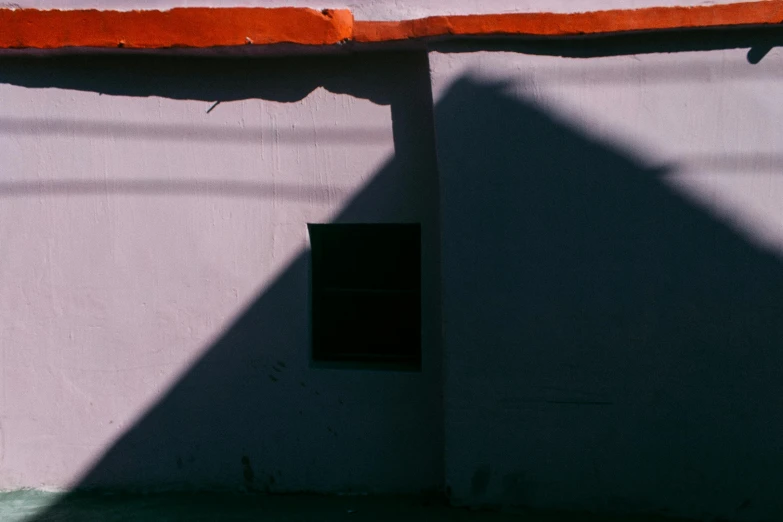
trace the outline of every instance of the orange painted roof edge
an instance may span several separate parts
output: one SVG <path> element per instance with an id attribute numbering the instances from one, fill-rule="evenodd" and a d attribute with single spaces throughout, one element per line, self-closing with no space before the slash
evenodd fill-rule
<path id="1" fill-rule="evenodd" d="M 570 36 L 641 31 L 732 26 L 778 24 L 783 22 L 783 0 L 762 0 L 750 2 L 705 6 L 681 7 L 657 7 L 623 10 L 612 10 L 562 14 L 558 13 L 531 13 L 484 15 L 440 16 L 397 22 L 354 22 L 353 40 L 359 42 L 379 42 L 439 36 L 482 36 L 499 35 Z"/>
<path id="2" fill-rule="evenodd" d="M 138 49 L 191 48 L 288 43 L 310 46 L 328 46 L 347 42 L 376 43 L 446 36 L 566 36 L 658 30 L 776 24 L 783 22 L 783 0 L 761 0 L 731 4 L 687 7 L 656 7 L 637 9 L 597 11 L 581 13 L 534 13 L 438 16 L 393 22 L 355 21 L 349 10 L 317 10 L 291 7 L 269 8 L 176 8 L 166 11 L 145 10 L 138 11 L 0 9 L 0 49 L 53 49 L 71 47 L 125 48 Z"/>
<path id="3" fill-rule="evenodd" d="M 319 46 L 336 44 L 352 39 L 353 17 L 349 10 L 330 10 L 318 11 L 307 8 L 192 8 L 173 8 L 166 11 L 149 10 L 135 11 L 4 9 L 0 9 L 0 49 L 52 49 L 68 47 L 119 47 L 137 49 L 182 48 L 203 48 L 220 46 L 259 45 L 285 43 Z"/>

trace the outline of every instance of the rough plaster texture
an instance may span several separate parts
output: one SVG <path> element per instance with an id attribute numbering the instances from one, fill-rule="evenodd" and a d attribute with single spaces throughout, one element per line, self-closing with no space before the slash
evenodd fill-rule
<path id="1" fill-rule="evenodd" d="M 413 491 L 437 486 L 441 480 L 437 284 L 423 284 L 423 360 L 421 373 L 312 369 L 309 358 L 307 222 L 421 222 L 423 238 L 423 278 L 437 282 L 437 203 L 426 58 L 382 57 L 366 60 L 221 61 L 154 58 L 127 59 L 75 58 L 2 61 L 0 92 L 0 489 L 73 487 L 265 489 L 275 491 Z"/>
<path id="2" fill-rule="evenodd" d="M 444 365 L 446 483 L 455 502 L 476 505 L 553 507 L 623 512 L 653 512 L 707 519 L 779 520 L 783 514 L 783 409 L 779 406 L 783 390 L 783 324 L 783 179 L 780 175 L 783 134 L 780 106 L 783 54 L 775 50 L 754 66 L 743 49 L 685 52 L 671 36 L 662 54 L 661 42 L 619 40 L 612 44 L 506 45 L 517 52 L 472 52 L 464 46 L 431 54 L 437 143 L 442 192 Z M 731 37 L 723 33 L 699 46 L 732 47 Z"/>
<path id="3" fill-rule="evenodd" d="M 246 6 L 271 7 L 284 6 L 338 9 L 347 8 L 352 10 L 357 20 L 386 20 L 390 21 L 439 15 L 458 14 L 484 14 L 522 12 L 580 12 L 611 9 L 630 9 L 660 6 L 709 5 L 733 3 L 737 0 L 584 0 L 473 0 L 456 2 L 447 0 L 316 0 L 306 1 L 300 0 L 87 0 L 20 0 L 13 2 L 2 2 L 1 6 L 47 9 L 104 9 L 123 10 L 146 9 L 168 9 L 174 7 L 225 7 Z"/>

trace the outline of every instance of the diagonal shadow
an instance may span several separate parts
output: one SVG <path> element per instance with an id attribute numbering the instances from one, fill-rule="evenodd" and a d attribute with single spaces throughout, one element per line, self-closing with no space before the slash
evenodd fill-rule
<path id="1" fill-rule="evenodd" d="M 441 191 L 431 154 L 433 142 L 426 60 L 422 56 L 390 58 L 411 61 L 393 71 L 374 57 L 345 59 L 338 75 L 333 68 L 283 73 L 254 89 L 247 77 L 262 79 L 257 70 L 237 61 L 239 73 L 220 60 L 212 65 L 230 78 L 203 76 L 211 84 L 180 87 L 181 80 L 162 67 L 164 79 L 144 77 L 138 87 L 129 87 L 114 62 L 85 60 L 82 69 L 23 66 L 0 67 L 0 81 L 32 86 L 46 86 L 214 100 L 246 96 L 291 100 L 319 85 L 392 105 L 396 154 L 336 220 L 342 221 L 424 220 L 425 243 L 443 246 L 443 323 L 450 364 L 446 392 L 455 404 L 472 401 L 475 410 L 447 411 L 448 459 L 456 501 L 479 502 L 483 491 L 468 491 L 478 452 L 503 463 L 502 501 L 516 505 L 542 505 L 611 497 L 630 505 L 715 505 L 753 497 L 755 502 L 777 502 L 782 465 L 759 462 L 777 453 L 766 435 L 781 432 L 783 419 L 774 401 L 746 403 L 744 397 L 779 397 L 783 393 L 780 313 L 783 278 L 779 261 L 661 183 L 662 171 L 647 168 L 634 159 L 555 120 L 530 102 L 508 96 L 502 87 L 463 77 L 436 104 Z M 304 253 L 228 330 L 190 371 L 86 473 L 79 487 L 132 488 L 243 485 L 251 489 L 274 489 L 275 465 L 308 468 L 303 459 L 321 460 L 314 468 L 339 476 L 362 477 L 381 465 L 391 476 L 390 485 L 409 479 L 411 468 L 426 475 L 420 486 L 441 484 L 441 427 L 429 417 L 440 413 L 440 378 L 409 387 L 374 420 L 380 424 L 348 427 L 365 431 L 348 447 L 324 437 L 323 430 L 345 380 L 356 382 L 364 376 L 346 372 L 334 380 L 307 370 L 307 257 Z M 432 248 L 424 278 L 428 354 L 423 366 L 438 375 L 440 364 L 439 248 Z M 79 495 L 71 494 L 33 520 L 54 520 L 68 516 Z M 579 404 L 591 406 L 590 413 L 543 415 L 540 404 Z M 292 386 L 271 386 L 266 374 L 277 360 L 283 361 Z M 198 63 L 155 61 L 200 78 Z M 366 437 L 385 441 L 387 447 L 367 444 L 347 463 L 339 455 L 355 455 L 357 440 Z M 427 406 L 416 411 L 393 406 L 402 402 L 424 400 Z M 538 472 L 537 483 L 520 481 L 526 469 Z M 306 411 L 303 422 L 291 421 L 290 410 Z M 299 387 L 302 374 L 319 382 Z M 542 397 L 541 388 L 567 390 Z M 301 482 L 319 485 L 319 477 L 309 476 Z M 491 429 L 484 422 L 500 408 Z M 592 464 L 597 458 L 603 469 L 597 477 Z M 724 455 L 722 448 L 737 448 L 736 455 Z M 701 485 L 703 477 L 722 477 Z"/>
<path id="2" fill-rule="evenodd" d="M 138 58 L 125 61 L 75 58 L 7 59 L 0 64 L 0 81 L 36 87 L 53 86 L 129 96 L 159 95 L 180 99 L 226 100 L 253 97 L 282 101 L 299 100 L 318 86 L 391 106 L 395 154 L 333 221 L 337 222 L 418 222 L 422 228 L 422 371 L 413 373 L 329 370 L 309 368 L 308 255 L 303 252 L 241 315 L 169 391 L 85 473 L 76 489 L 34 519 L 55 520 L 70 517 L 108 516 L 100 513 L 73 514 L 81 490 L 94 488 L 127 491 L 167 489 L 278 491 L 374 491 L 417 491 L 436 488 L 442 481 L 442 420 L 440 391 L 438 190 L 434 154 L 428 62 L 424 54 L 382 54 L 369 57 L 241 61 L 227 65 L 223 60 Z M 129 193 L 178 195 L 195 187 L 140 183 L 111 188 Z M 56 194 L 89 193 L 92 187 L 68 183 L 42 188 Z M 23 196 L 35 187 L 10 187 L 6 197 Z M 238 196 L 233 187 L 222 187 L 224 196 Z M 301 470 L 301 476 L 286 476 L 290 469 Z M 252 192 L 242 197 L 266 196 Z"/>
<path id="3" fill-rule="evenodd" d="M 445 373 L 447 476 L 456 503 L 649 512 L 667 507 L 671 513 L 702 518 L 773 520 L 783 513 L 783 463 L 777 434 L 783 432 L 783 411 L 773 397 L 783 397 L 783 267 L 779 253 L 762 248 L 661 181 L 668 171 L 652 168 L 548 114 L 531 101 L 509 95 L 505 85 L 481 83 L 468 77 L 455 82 L 435 107 L 441 191 L 444 345 L 449 361 Z"/>

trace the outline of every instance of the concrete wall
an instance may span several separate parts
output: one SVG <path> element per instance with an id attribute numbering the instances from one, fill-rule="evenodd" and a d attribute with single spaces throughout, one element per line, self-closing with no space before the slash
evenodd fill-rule
<path id="1" fill-rule="evenodd" d="M 456 504 L 649 512 L 709 519 L 766 520 L 783 516 L 783 431 L 782 266 L 783 129 L 778 122 L 782 54 L 748 33 L 699 33 L 567 41 L 443 45 L 430 55 L 430 74 L 423 55 L 368 54 L 362 57 L 273 59 L 76 56 L 0 59 L 0 488 L 224 488 L 279 491 L 413 491 L 445 485 Z M 308 358 L 306 223 L 315 221 L 423 223 L 423 368 L 420 374 L 313 369 Z"/>
<path id="2" fill-rule="evenodd" d="M 437 188 L 426 56 L 382 55 L 369 58 L 213 61 L 208 59 L 105 57 L 4 58 L 0 69 L 0 489 L 93 487 L 255 489 L 277 491 L 416 491 L 442 483 L 438 290 Z M 309 357 L 307 222 L 340 222 L 421 222 L 423 242 L 423 360 L 421 373 L 311 369 Z"/>
<path id="3" fill-rule="evenodd" d="M 456 503 L 623 512 L 652 512 L 708 519 L 773 520 L 783 516 L 783 344 L 783 176 L 781 108 L 783 54 L 776 49 L 752 65 L 746 46 L 729 33 L 604 40 L 489 45 L 508 52 L 479 52 L 478 45 L 445 47 L 431 55 L 442 210 L 446 484 Z"/>

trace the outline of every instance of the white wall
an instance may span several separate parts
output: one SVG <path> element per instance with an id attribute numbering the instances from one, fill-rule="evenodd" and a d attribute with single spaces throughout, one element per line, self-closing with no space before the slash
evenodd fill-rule
<path id="1" fill-rule="evenodd" d="M 372 59 L 260 61 L 219 61 L 173 58 L 101 58 L 5 59 L 0 66 L 0 453 L 0 489 L 89 487 L 197 487 L 269 489 L 273 491 L 418 490 L 440 484 L 440 357 L 437 347 L 437 284 L 423 285 L 423 369 L 412 373 L 311 369 L 309 357 L 307 222 L 422 222 L 424 277 L 437 282 L 437 194 L 429 110 L 430 97 L 425 58 L 383 55 Z"/>
<path id="2" fill-rule="evenodd" d="M 746 49 L 662 53 L 652 44 L 624 51 L 620 40 L 615 46 L 586 41 L 558 45 L 553 54 L 597 55 L 589 59 L 549 55 L 544 42 L 533 55 L 521 44 L 518 52 L 431 53 L 438 157 L 442 185 L 443 293 L 445 384 L 446 483 L 457 503 L 624 512 L 652 512 L 708 519 L 773 520 L 783 515 L 783 410 L 779 401 L 783 394 L 783 201 L 782 53 L 775 49 L 756 65 L 749 64 Z M 731 47 L 731 36 L 718 34 L 711 45 Z M 669 36 L 667 51 L 677 51 L 677 35 Z"/>

